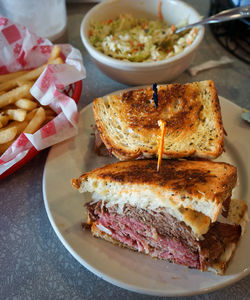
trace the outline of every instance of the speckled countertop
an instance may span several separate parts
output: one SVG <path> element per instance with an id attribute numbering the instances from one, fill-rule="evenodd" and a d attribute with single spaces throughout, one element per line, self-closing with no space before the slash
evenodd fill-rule
<path id="1" fill-rule="evenodd" d="M 42 191 L 42 176 L 47 155 L 49 150 L 44 150 L 30 162 L 8 178 L 4 179 L 0 184 L 0 299 L 119 299 L 151 299 L 152 297 L 131 292 L 112 285 L 94 275 L 77 262 L 63 246 L 51 226 L 45 210 Z M 215 69 L 204 71 L 193 78 L 186 72 L 174 81 L 182 83 L 198 80 L 213 79 L 216 84 L 219 95 L 223 96 L 241 106 L 250 109 L 249 93 L 250 89 L 250 70 L 248 65 L 227 53 L 217 42 L 207 28 L 204 40 L 193 64 L 199 64 L 210 59 L 218 59 L 225 54 L 234 60 L 233 64 Z M 80 23 L 83 16 L 94 4 L 71 4 L 67 6 L 68 16 L 68 42 L 81 51 L 87 71 L 87 77 L 83 82 L 83 90 L 79 105 L 79 111 L 96 97 L 127 87 L 110 79 L 100 72 L 92 62 L 82 44 L 79 33 Z M 186 299 L 250 299 L 250 277 L 249 275 L 238 282 L 228 287 L 212 293 L 190 297 Z M 209 8 L 209 1 L 194 1 L 188 1 L 203 15 L 207 15 Z"/>

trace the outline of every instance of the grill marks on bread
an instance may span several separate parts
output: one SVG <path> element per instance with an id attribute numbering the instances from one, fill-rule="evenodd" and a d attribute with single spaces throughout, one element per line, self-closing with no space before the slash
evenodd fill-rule
<path id="1" fill-rule="evenodd" d="M 216 158 L 223 152 L 224 146 L 223 140 L 224 136 L 219 102 L 215 86 L 213 81 L 201 81 L 182 85 L 180 84 L 158 85 L 158 106 L 156 109 L 153 99 L 153 91 L 151 87 L 142 89 L 128 91 L 120 95 L 113 95 L 109 97 L 99 98 L 95 99 L 93 108 L 96 124 L 102 140 L 110 152 L 120 160 L 157 157 L 159 131 L 158 120 L 166 121 L 166 130 L 163 151 L 163 158 L 177 158 L 193 156 L 207 158 Z"/>
<path id="2" fill-rule="evenodd" d="M 162 167 L 158 173 L 156 170 L 156 161 L 150 160 L 146 163 L 137 162 L 138 164 L 129 165 L 129 167 L 124 170 L 120 170 L 118 166 L 114 166 L 110 172 L 105 171 L 104 173 L 99 174 L 100 178 L 107 179 L 118 182 L 130 182 L 135 184 L 143 181 L 146 184 L 156 184 L 163 187 L 171 185 L 174 190 L 186 190 L 190 189 L 196 185 L 194 184 L 206 184 L 209 178 L 216 177 L 216 175 L 211 173 L 209 170 L 199 169 L 191 168 L 193 169 L 184 169 L 180 167 L 180 164 L 176 163 L 176 161 L 162 161 Z"/>
<path id="3" fill-rule="evenodd" d="M 221 210 L 224 201 L 231 196 L 232 190 L 236 183 L 237 177 L 237 169 L 229 164 L 204 160 L 200 161 L 182 160 L 167 160 L 162 161 L 161 170 L 157 172 L 157 160 L 138 160 L 136 161 L 129 161 L 117 162 L 91 171 L 72 181 L 72 184 L 81 192 L 88 191 L 100 195 L 101 199 L 117 203 L 133 203 L 142 208 L 147 208 L 168 207 L 172 209 L 177 213 L 187 213 L 180 209 L 188 209 L 202 213 L 214 222 Z M 199 226 L 193 225 L 193 230 L 198 235 L 203 234 L 209 223 L 205 221 L 206 226 L 199 228 Z M 194 213 L 188 217 L 187 223 L 196 224 Z"/>
<path id="4" fill-rule="evenodd" d="M 153 92 L 152 88 L 129 91 L 123 94 L 121 98 L 117 101 L 121 101 L 124 115 L 124 121 L 135 130 L 139 127 L 144 129 L 153 130 L 158 129 L 158 120 L 166 121 L 167 134 L 176 130 L 190 130 L 194 132 L 197 125 L 195 123 L 190 126 L 192 121 L 199 119 L 203 106 L 200 100 L 200 94 L 199 89 L 195 86 L 176 84 L 169 85 L 164 88 L 158 85 L 158 106 L 156 109 L 153 99 Z"/>
<path id="5" fill-rule="evenodd" d="M 99 179 L 108 180 L 112 182 L 126 183 L 130 183 L 134 185 L 140 184 L 156 186 L 164 188 L 164 187 L 178 192 L 184 191 L 194 196 L 201 197 L 203 193 L 213 194 L 212 199 L 214 198 L 217 193 L 221 194 L 228 189 L 231 190 L 236 183 L 237 175 L 237 171 L 235 167 L 225 163 L 216 163 L 204 160 L 200 161 L 173 160 L 163 161 L 159 172 L 157 172 L 157 161 L 153 160 L 138 160 L 140 161 L 120 162 L 98 169 L 96 174 Z"/>

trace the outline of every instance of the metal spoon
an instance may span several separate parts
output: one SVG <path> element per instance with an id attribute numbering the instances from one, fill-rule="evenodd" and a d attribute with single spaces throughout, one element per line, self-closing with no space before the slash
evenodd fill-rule
<path id="1" fill-rule="evenodd" d="M 222 22 L 229 21 L 242 18 L 250 17 L 250 5 L 246 5 L 248 6 L 244 6 L 226 10 L 222 11 L 219 13 L 215 15 L 204 19 L 198 22 L 181 27 L 177 29 L 176 29 L 175 33 L 180 33 L 180 32 L 195 26 L 212 23 L 217 23 Z"/>

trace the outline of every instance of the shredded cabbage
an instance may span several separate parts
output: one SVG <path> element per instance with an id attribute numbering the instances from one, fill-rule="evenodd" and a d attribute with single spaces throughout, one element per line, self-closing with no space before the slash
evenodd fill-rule
<path id="1" fill-rule="evenodd" d="M 197 34 L 197 29 L 195 28 L 180 34 L 175 34 L 175 25 L 169 26 L 163 21 L 157 20 L 150 20 L 143 18 L 137 19 L 130 15 L 126 14 L 127 15 L 121 15 L 115 19 L 106 20 L 101 22 L 99 21 L 92 21 L 90 24 L 89 37 L 90 41 L 95 48 L 105 54 L 114 58 L 134 62 L 140 62 L 157 61 L 162 60 L 180 53 L 193 42 Z"/>

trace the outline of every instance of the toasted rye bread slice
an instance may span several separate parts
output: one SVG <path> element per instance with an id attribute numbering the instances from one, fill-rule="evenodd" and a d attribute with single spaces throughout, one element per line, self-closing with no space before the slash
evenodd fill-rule
<path id="1" fill-rule="evenodd" d="M 242 234 L 243 235 L 245 231 L 245 227 L 248 220 L 247 209 L 247 205 L 241 200 L 236 199 L 232 199 L 230 204 L 230 208 L 228 217 L 228 221 L 234 224 L 240 225 Z M 218 261 L 208 268 L 208 271 L 214 272 L 218 275 L 222 275 L 224 274 L 229 263 L 233 256 L 236 249 L 237 245 L 236 243 L 229 243 L 226 248 L 222 254 L 219 258 Z M 128 248 L 132 250 L 137 251 L 137 250 L 111 237 L 107 232 L 107 230 L 102 231 L 97 227 L 95 223 L 91 223 L 91 230 L 92 234 L 96 237 L 101 238 L 118 246 Z"/>
<path id="2" fill-rule="evenodd" d="M 192 156 L 206 158 L 216 158 L 223 152 L 224 146 L 224 132 L 222 121 L 220 106 L 214 82 L 210 80 L 197 82 L 182 85 L 180 84 L 158 85 L 158 107 L 156 108 L 153 100 L 153 92 L 151 87 L 142 89 L 128 91 L 120 95 L 95 99 L 93 107 L 96 124 L 101 137 L 109 152 L 121 160 L 140 158 L 151 158 L 157 156 L 158 145 L 160 133 L 158 121 L 162 120 L 166 122 L 166 132 L 164 140 L 163 154 L 163 158 L 176 158 Z"/>
<path id="3" fill-rule="evenodd" d="M 169 208 L 169 213 L 177 217 L 181 214 L 188 225 L 195 224 L 193 230 L 197 235 L 205 233 L 206 229 L 198 225 L 202 223 L 193 221 L 200 218 L 199 214 L 195 215 L 198 211 L 211 219 L 214 222 L 221 210 L 224 201 L 231 196 L 232 190 L 236 183 L 237 177 L 237 169 L 233 166 L 226 163 L 215 162 L 207 160 L 201 161 L 177 160 L 163 160 L 160 172 L 156 172 L 157 164 L 157 160 L 137 160 L 118 162 L 105 166 L 84 174 L 77 179 L 72 179 L 72 184 L 81 192 L 93 192 L 93 199 L 98 200 L 103 199 L 112 205 L 116 204 L 122 208 L 127 203 L 145 209 Z M 209 221 L 203 218 L 206 228 L 210 225 Z M 186 208 L 195 211 L 193 214 Z"/>

